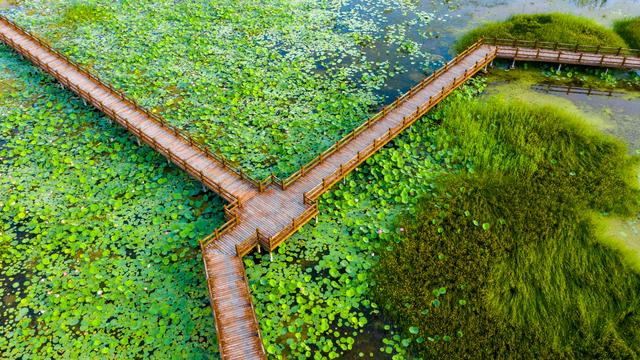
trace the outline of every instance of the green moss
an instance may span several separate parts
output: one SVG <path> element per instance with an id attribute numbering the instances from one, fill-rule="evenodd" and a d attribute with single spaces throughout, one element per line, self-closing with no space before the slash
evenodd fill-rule
<path id="1" fill-rule="evenodd" d="M 482 37 L 489 38 L 497 37 L 498 38 L 532 40 L 567 43 L 576 43 L 588 45 L 599 45 L 615 47 L 627 47 L 625 41 L 615 32 L 600 25 L 591 20 L 568 14 L 552 13 L 548 14 L 531 14 L 515 15 L 503 22 L 492 22 L 478 28 L 466 34 L 456 43 L 455 48 L 459 53 Z"/>
<path id="2" fill-rule="evenodd" d="M 626 156 L 626 148 L 618 141 L 595 131 L 581 117 L 556 106 L 518 101 L 507 102 L 498 96 L 488 100 L 460 101 L 448 104 L 442 111 L 444 133 L 439 142 L 464 154 L 470 170 L 440 178 L 435 192 L 420 199 L 416 207 L 400 220 L 405 236 L 398 238 L 393 250 L 384 252 L 374 274 L 376 299 L 405 329 L 418 328 L 418 335 L 425 341 L 414 348 L 420 355 L 443 357 L 493 358 L 508 357 L 516 350 L 525 358 L 582 358 L 589 357 L 632 358 L 640 355 L 640 302 L 639 297 L 640 277 L 619 249 L 606 243 L 593 213 L 608 219 L 625 219 L 638 212 L 637 159 Z"/>
<path id="3" fill-rule="evenodd" d="M 640 17 L 635 17 L 627 19 L 618 21 L 614 23 L 614 29 L 627 43 L 630 47 L 636 49 L 640 49 Z"/>
<path id="4" fill-rule="evenodd" d="M 73 2 L 63 11 L 61 24 L 67 26 L 76 26 L 80 24 L 100 21 L 106 17 L 107 13 L 105 10 L 93 3 L 77 2 Z"/>

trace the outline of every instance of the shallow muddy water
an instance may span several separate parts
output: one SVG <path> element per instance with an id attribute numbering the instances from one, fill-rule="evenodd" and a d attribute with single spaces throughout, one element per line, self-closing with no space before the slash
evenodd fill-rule
<path id="1" fill-rule="evenodd" d="M 566 92 L 561 89 L 540 85 L 532 87 L 535 91 L 569 100 L 579 109 L 586 113 L 591 114 L 601 121 L 597 126 L 602 130 L 623 140 L 629 146 L 630 152 L 640 154 L 640 92 L 627 92 L 623 91 L 603 92 L 594 92 L 590 95 L 582 93 L 570 92 Z"/>

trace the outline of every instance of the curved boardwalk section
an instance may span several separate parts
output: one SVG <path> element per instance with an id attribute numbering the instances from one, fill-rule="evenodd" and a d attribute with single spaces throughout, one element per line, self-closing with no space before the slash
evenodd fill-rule
<path id="1" fill-rule="evenodd" d="M 54 77 L 183 169 L 230 202 L 225 208 L 227 223 L 201 242 L 203 258 L 222 359 L 265 359 L 266 357 L 241 258 L 255 247 L 262 248 L 270 252 L 318 213 L 317 198 L 422 116 L 454 90 L 496 58 L 503 58 L 515 61 L 534 61 L 630 69 L 640 69 L 640 53 L 636 50 L 512 40 L 483 40 L 475 44 L 317 157 L 285 181 L 273 178 L 257 183 L 242 172 L 231 168 L 224 158 L 214 155 L 181 132 L 126 98 L 124 95 L 73 63 L 42 41 L 0 16 L 0 39 Z"/>

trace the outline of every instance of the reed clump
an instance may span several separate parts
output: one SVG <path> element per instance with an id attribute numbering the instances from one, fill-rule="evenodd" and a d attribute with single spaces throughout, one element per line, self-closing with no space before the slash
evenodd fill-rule
<path id="1" fill-rule="evenodd" d="M 617 21 L 614 24 L 614 29 L 627 43 L 630 47 L 636 49 L 640 49 L 640 17 L 635 17 Z"/>
<path id="2" fill-rule="evenodd" d="M 625 41 L 614 31 L 596 23 L 592 20 L 569 14 L 555 13 L 547 14 L 524 14 L 512 16 L 505 21 L 488 23 L 467 33 L 455 45 L 455 50 L 461 52 L 482 37 L 489 38 L 517 39 L 524 40 L 555 42 L 588 45 L 599 45 L 611 47 L 628 47 Z"/>
<path id="3" fill-rule="evenodd" d="M 624 143 L 591 129 L 579 116 L 552 105 L 537 105 L 494 97 L 487 100 L 468 100 L 449 103 L 442 110 L 442 145 L 461 149 L 470 170 L 442 177 L 433 192 L 420 199 L 415 209 L 400 218 L 398 226 L 404 228 L 392 250 L 383 253 L 374 274 L 376 299 L 394 319 L 416 336 L 413 349 L 418 355 L 443 358 L 635 358 L 640 356 L 640 274 L 624 259 L 620 251 L 603 243 L 598 237 L 600 225 L 593 215 L 627 217 L 639 213 L 637 180 L 638 158 L 628 156 Z"/>

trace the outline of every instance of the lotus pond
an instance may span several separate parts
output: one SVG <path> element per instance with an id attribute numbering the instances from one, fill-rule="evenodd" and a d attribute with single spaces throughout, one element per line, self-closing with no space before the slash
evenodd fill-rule
<path id="1" fill-rule="evenodd" d="M 209 358 L 218 350 L 196 241 L 222 223 L 221 202 L 148 148 L 136 146 L 134 139 L 10 52 L 0 46 L 0 332 L 0 352 L 11 357 L 104 357 Z M 377 106 L 421 79 L 427 70 L 451 57 L 449 50 L 454 38 L 482 21 L 499 19 L 524 9 L 573 11 L 607 24 L 636 10 L 633 1 L 584 2 L 551 0 L 543 6 L 525 1 L 503 2 L 431 1 L 427 2 L 363 1 L 342 2 L 266 1 L 262 7 L 250 2 L 111 2 L 21 1 L 19 6 L 3 11 L 144 104 L 195 135 L 259 177 L 269 173 L 288 174 L 368 116 Z M 412 212 L 419 197 L 434 192 L 440 175 L 470 170 L 460 149 L 436 141 L 443 136 L 438 112 L 408 130 L 322 199 L 319 223 L 307 225 L 274 254 L 274 262 L 255 254 L 244 259 L 266 347 L 272 358 L 411 358 L 413 346 L 429 340 L 416 323 L 398 329 L 372 299 L 372 272 L 382 252 L 391 250 L 404 229 L 397 226 L 397 214 Z M 634 92 L 602 100 L 603 107 L 590 108 L 599 100 L 569 98 L 575 107 L 606 126 L 601 128 L 619 135 L 637 116 Z M 589 74 L 590 80 L 629 89 L 628 79 Z M 483 91 L 487 83 L 478 79 L 454 96 L 470 98 Z M 535 71 L 551 83 L 570 83 L 568 72 Z M 488 92 L 511 91 L 497 85 L 510 78 L 503 74 L 492 80 Z M 633 104 L 621 115 L 616 110 L 621 98 Z"/>

